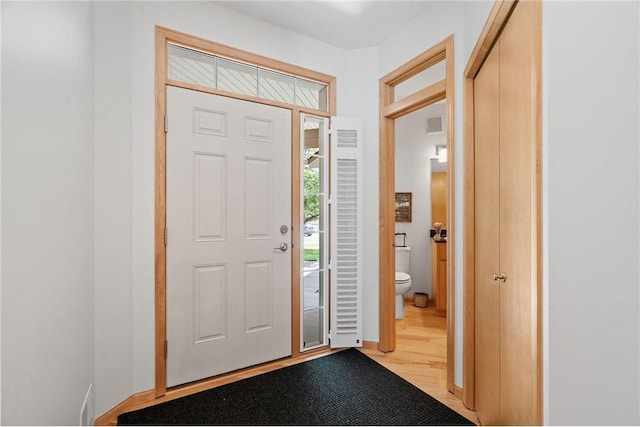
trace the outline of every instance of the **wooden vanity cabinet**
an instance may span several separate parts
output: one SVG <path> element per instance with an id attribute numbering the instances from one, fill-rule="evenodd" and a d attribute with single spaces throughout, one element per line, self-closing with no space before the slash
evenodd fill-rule
<path id="1" fill-rule="evenodd" d="M 447 245 L 446 241 L 441 241 L 439 242 L 432 240 L 432 277 L 431 281 L 432 285 L 433 305 L 437 312 L 442 315 L 446 316 L 447 308 Z"/>

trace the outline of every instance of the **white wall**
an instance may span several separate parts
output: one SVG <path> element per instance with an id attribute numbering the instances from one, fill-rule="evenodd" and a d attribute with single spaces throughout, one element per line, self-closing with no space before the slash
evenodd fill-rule
<path id="1" fill-rule="evenodd" d="M 383 76 L 452 34 L 454 34 L 454 60 L 455 82 L 454 129 L 456 176 L 455 211 L 455 291 L 456 295 L 455 308 L 455 384 L 462 387 L 463 323 L 463 214 L 464 151 L 463 132 L 463 72 L 468 58 L 488 16 L 493 2 L 477 1 L 453 2 L 439 1 L 433 3 L 427 10 L 418 16 L 380 46 L 379 77 Z"/>
<path id="2" fill-rule="evenodd" d="M 548 350 L 548 370 L 545 377 L 547 411 L 544 418 L 548 424 L 609 425 L 639 424 L 639 269 L 639 128 L 639 4 L 635 2 L 549 2 L 544 5 L 543 29 L 544 109 L 543 117 L 546 185 L 545 196 L 547 230 L 543 239 L 547 255 L 545 291 L 548 295 L 548 316 L 545 333 Z"/>
<path id="3" fill-rule="evenodd" d="M 3 2 L 2 7 L 2 262 L 2 424 L 53 425 L 78 425 L 82 402 L 93 378 L 94 341 L 93 188 L 93 4 L 85 2 L 57 4 L 45 3 Z"/>
<path id="4" fill-rule="evenodd" d="M 95 329 L 95 388 L 97 406 L 96 413 L 100 415 L 133 393 L 133 333 L 132 272 L 132 81 L 131 73 L 133 53 L 131 49 L 132 21 L 132 8 L 130 3 L 110 2 L 96 2 L 94 6 L 94 37 L 95 129 L 94 133 L 95 149 Z"/>
<path id="5" fill-rule="evenodd" d="M 345 55 L 346 72 L 337 82 L 339 96 L 338 115 L 361 118 L 363 122 L 363 141 L 365 146 L 363 156 L 363 174 L 364 178 L 363 193 L 364 214 L 363 291 L 363 340 L 377 342 L 379 334 L 379 221 L 379 192 L 378 165 L 379 161 L 378 92 L 378 47 L 349 50 Z"/>
<path id="6" fill-rule="evenodd" d="M 431 159 L 435 157 L 435 145 L 446 145 L 446 131 L 438 134 L 426 134 L 425 124 L 427 117 L 443 116 L 443 123 L 446 123 L 445 104 L 439 103 L 419 110 L 397 119 L 395 123 L 396 128 L 395 163 L 395 192 L 412 192 L 412 223 L 396 222 L 395 227 L 396 233 L 407 233 L 406 244 L 411 247 L 410 264 L 410 273 L 412 280 L 412 286 L 410 291 L 407 295 L 412 296 L 414 292 L 424 292 L 433 297 L 431 278 L 431 268 L 432 242 L 430 238 L 430 230 L 433 226 L 431 204 L 431 177 L 432 169 Z M 395 244 L 402 244 L 402 236 L 398 236 Z"/>

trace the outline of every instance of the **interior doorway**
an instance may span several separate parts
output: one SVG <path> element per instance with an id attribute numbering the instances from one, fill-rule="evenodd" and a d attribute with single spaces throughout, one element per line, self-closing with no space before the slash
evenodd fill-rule
<path id="1" fill-rule="evenodd" d="M 395 260 L 396 238 L 396 192 L 395 177 L 396 119 L 441 101 L 445 101 L 446 121 L 446 144 L 444 148 L 448 154 L 447 167 L 447 237 L 448 241 L 446 251 L 447 257 L 445 295 L 447 338 L 447 389 L 461 397 L 461 390 L 454 390 L 454 288 L 455 259 L 454 240 L 455 233 L 453 221 L 454 203 L 454 169 L 453 100 L 454 96 L 453 63 L 453 34 L 444 40 L 385 76 L 380 81 L 381 104 L 380 165 L 380 292 L 380 333 L 378 347 L 379 351 L 388 352 L 396 349 L 396 264 Z"/>

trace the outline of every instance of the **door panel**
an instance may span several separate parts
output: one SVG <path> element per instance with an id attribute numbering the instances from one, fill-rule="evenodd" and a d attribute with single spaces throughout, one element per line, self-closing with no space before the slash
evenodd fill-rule
<path id="1" fill-rule="evenodd" d="M 493 280 L 492 274 L 499 272 L 499 238 L 500 228 L 499 195 L 500 177 L 499 160 L 500 156 L 499 115 L 499 81 L 500 73 L 499 64 L 500 54 L 498 41 L 475 79 L 474 90 L 475 154 L 475 285 L 475 370 L 476 374 L 475 389 L 476 402 L 475 407 L 480 420 L 485 425 L 494 425 L 499 423 L 499 351 L 500 347 L 499 334 L 500 312 L 497 308 L 500 302 L 500 283 Z"/>
<path id="2" fill-rule="evenodd" d="M 536 110 L 535 99 L 536 88 L 534 83 L 535 69 L 534 53 L 536 2 L 518 2 L 500 38 L 500 139 L 501 143 L 500 182 L 500 267 L 508 278 L 501 284 L 500 321 L 501 338 L 500 369 L 501 423 L 523 425 L 536 423 L 536 384 L 537 378 L 536 319 L 537 313 L 536 282 L 535 217 L 533 213 L 535 205 L 535 114 Z"/>
<path id="3" fill-rule="evenodd" d="M 291 258 L 289 248 L 278 250 L 281 243 L 291 244 L 290 232 L 280 233 L 281 224 L 291 230 L 291 111 L 283 109 L 174 87 L 167 87 L 167 109 L 169 128 L 167 135 L 167 338 L 168 342 L 167 383 L 169 387 L 291 355 Z"/>

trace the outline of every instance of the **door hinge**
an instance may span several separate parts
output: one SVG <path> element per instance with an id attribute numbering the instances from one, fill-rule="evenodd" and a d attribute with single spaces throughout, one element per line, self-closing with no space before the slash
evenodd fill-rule
<path id="1" fill-rule="evenodd" d="M 168 230 L 166 227 L 164 230 L 164 246 L 166 247 L 168 243 Z"/>
<path id="2" fill-rule="evenodd" d="M 168 117 L 169 116 L 165 115 L 164 120 L 164 130 L 166 134 L 168 131 Z"/>
<path id="3" fill-rule="evenodd" d="M 169 341 L 165 340 L 164 345 L 164 358 L 167 359 L 168 353 L 168 342 Z"/>

